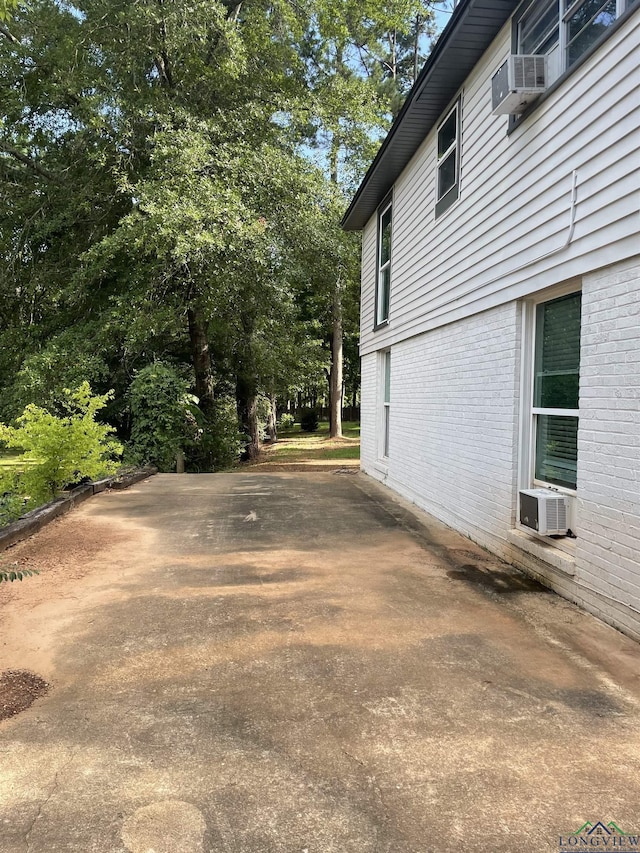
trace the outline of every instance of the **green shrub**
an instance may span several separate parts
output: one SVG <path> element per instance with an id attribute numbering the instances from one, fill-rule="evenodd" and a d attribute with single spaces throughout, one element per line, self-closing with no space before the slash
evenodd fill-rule
<path id="1" fill-rule="evenodd" d="M 301 410 L 300 417 L 301 430 L 307 432 L 316 432 L 319 426 L 319 418 L 317 409 L 313 408 L 306 408 Z"/>
<path id="2" fill-rule="evenodd" d="M 83 382 L 76 390 L 65 389 L 60 404 L 67 416 L 57 416 L 31 403 L 17 420 L 18 428 L 0 424 L 0 440 L 10 447 L 23 449 L 24 466 L 19 476 L 19 490 L 27 499 L 27 510 L 50 500 L 67 486 L 84 478 L 95 479 L 114 472 L 118 466 L 113 459 L 122 453 L 122 446 L 111 438 L 114 428 L 96 422 L 96 416 L 113 394 L 93 395 L 88 382 Z"/>
<path id="3" fill-rule="evenodd" d="M 26 500 L 24 496 L 24 489 L 21 481 L 22 477 L 21 472 L 14 470 L 7 471 L 0 469 L 0 527 L 11 523 L 19 518 L 24 511 Z"/>
<path id="4" fill-rule="evenodd" d="M 188 383 L 173 366 L 155 363 L 140 370 L 133 380 L 128 392 L 132 421 L 131 433 L 127 457 L 136 464 L 154 463 L 161 471 L 175 471 L 176 453 L 181 450 L 188 454 L 189 447 L 198 440 L 200 412 L 197 408 L 197 398 L 188 393 Z"/>
<path id="5" fill-rule="evenodd" d="M 214 471 L 233 466 L 238 460 L 247 439 L 239 433 L 236 402 L 234 397 L 218 397 L 215 401 L 213 418 L 210 422 L 201 421 L 202 427 L 198 440 L 191 447 L 187 456 L 187 469 L 191 471 L 202 472 Z"/>
<path id="6" fill-rule="evenodd" d="M 284 430 L 288 430 L 293 429 L 295 422 L 294 416 L 288 413 L 283 413 L 280 418 L 279 423 L 280 429 Z"/>

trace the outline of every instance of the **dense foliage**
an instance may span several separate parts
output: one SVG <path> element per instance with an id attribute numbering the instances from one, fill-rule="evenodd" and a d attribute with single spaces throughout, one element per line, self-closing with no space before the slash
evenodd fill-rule
<path id="1" fill-rule="evenodd" d="M 251 456 L 259 447 L 258 400 L 261 393 L 277 403 L 297 398 L 314 403 L 326 397 L 344 348 L 346 393 L 355 397 L 359 383 L 357 346 L 359 242 L 338 227 L 346 199 L 413 78 L 432 18 L 428 3 L 406 0 L 380 4 L 350 0 L 162 0 L 32 0 L 27 4 L 3 1 L 0 12 L 0 420 L 8 422 L 34 403 L 55 418 L 64 389 L 87 381 L 100 393 L 115 389 L 104 412 L 135 459 L 154 459 L 168 469 L 176 449 L 185 449 L 196 470 L 212 469 L 237 455 L 241 433 Z M 343 382 L 339 380 L 333 395 L 340 403 Z M 161 392 L 153 403 L 153 381 Z"/>

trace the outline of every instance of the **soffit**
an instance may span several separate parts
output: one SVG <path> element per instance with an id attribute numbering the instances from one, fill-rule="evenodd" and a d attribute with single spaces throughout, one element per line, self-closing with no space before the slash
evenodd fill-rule
<path id="1" fill-rule="evenodd" d="M 377 208 L 490 44 L 518 5 L 519 0 L 461 0 L 455 8 L 449 22 L 443 31 L 361 184 L 342 220 L 343 228 L 348 231 L 361 230 Z"/>

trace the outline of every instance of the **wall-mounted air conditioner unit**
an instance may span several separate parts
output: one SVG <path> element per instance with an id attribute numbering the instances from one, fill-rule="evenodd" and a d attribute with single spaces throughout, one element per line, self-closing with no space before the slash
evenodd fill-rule
<path id="1" fill-rule="evenodd" d="M 520 490 L 520 523 L 534 530 L 543 535 L 566 535 L 568 531 L 568 501 L 567 497 L 551 490 L 542 488 Z"/>
<path id="2" fill-rule="evenodd" d="M 511 55 L 492 77 L 492 114 L 521 114 L 529 104 L 547 89 L 547 57 L 543 55 Z"/>

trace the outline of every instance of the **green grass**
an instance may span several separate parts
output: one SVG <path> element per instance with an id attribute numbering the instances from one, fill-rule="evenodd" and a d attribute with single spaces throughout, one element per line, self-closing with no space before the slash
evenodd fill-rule
<path id="1" fill-rule="evenodd" d="M 329 426 L 328 422 L 321 422 L 317 431 L 313 433 L 306 433 L 302 431 L 299 424 L 295 424 L 293 428 L 288 430 L 278 430 L 278 438 L 282 439 L 312 437 L 328 438 L 329 434 Z M 342 422 L 343 438 L 360 438 L 360 426 L 359 422 Z"/>
<path id="2" fill-rule="evenodd" d="M 317 432 L 310 433 L 302 432 L 298 424 L 291 430 L 278 431 L 278 442 L 272 447 L 267 446 L 265 462 L 271 463 L 288 462 L 298 463 L 328 460 L 358 460 L 360 456 L 360 427 L 358 423 L 346 422 L 343 426 L 343 439 L 329 439 L 329 427 L 327 423 L 321 423 Z"/>
<path id="3" fill-rule="evenodd" d="M 14 468 L 17 466 L 22 464 L 20 458 L 22 455 L 21 451 L 14 451 L 4 450 L 0 452 L 0 468 Z"/>
<path id="4" fill-rule="evenodd" d="M 299 462 L 316 460 L 347 459 L 360 459 L 360 450 L 359 445 L 354 447 L 294 447 L 283 444 L 275 447 L 269 451 L 268 462 Z"/>

